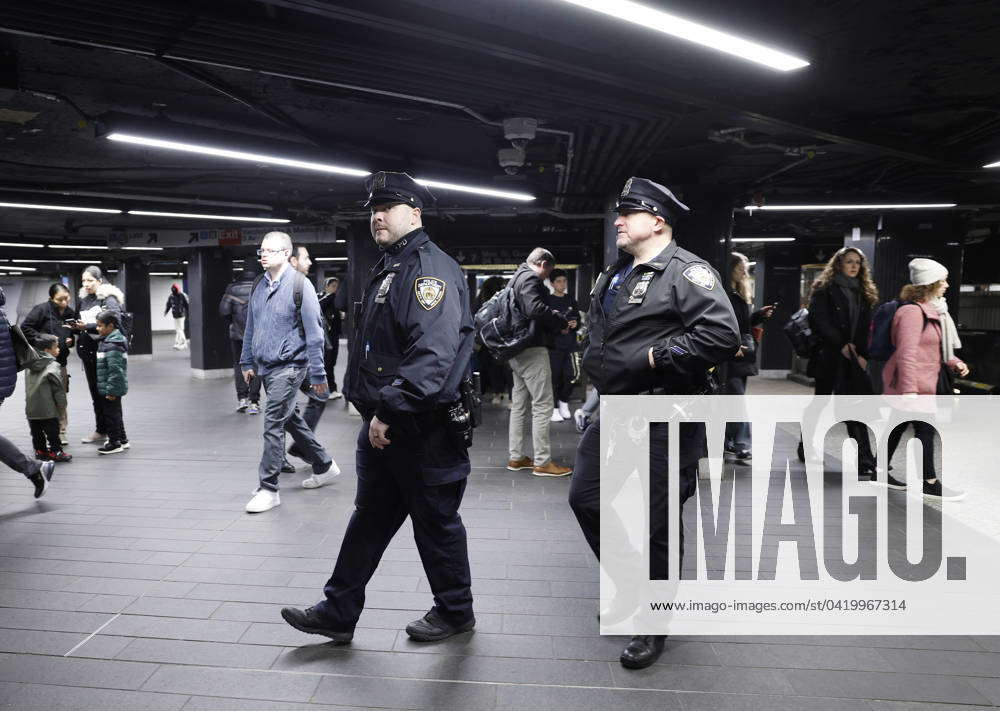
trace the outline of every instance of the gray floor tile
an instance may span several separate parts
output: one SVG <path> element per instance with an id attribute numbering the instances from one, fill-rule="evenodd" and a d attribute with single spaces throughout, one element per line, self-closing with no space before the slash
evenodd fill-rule
<path id="1" fill-rule="evenodd" d="M 797 696 L 767 696 L 752 694 L 730 694 L 687 692 L 677 694 L 683 711 L 759 711 L 763 709 L 770 711 L 871 711 L 867 701 L 858 700 L 816 698 Z"/>
<path id="2" fill-rule="evenodd" d="M 58 656 L 22 655 L 0 654 L 0 680 L 32 683 L 137 690 L 156 669 L 156 665 L 122 661 L 112 661 L 70 658 Z"/>
<path id="3" fill-rule="evenodd" d="M 848 647 L 829 647 L 814 645 L 780 645 L 716 643 L 712 645 L 722 665 L 733 667 L 755 667 L 875 671 L 893 671 L 894 667 L 889 659 L 894 652 L 888 651 L 884 654 L 875 649 Z"/>
<path id="4" fill-rule="evenodd" d="M 179 711 L 188 701 L 188 696 L 169 694 L 158 694 L 141 692 L 86 688 L 67 686 L 46 686 L 38 684 L 26 684 L 10 700 L 11 707 L 20 711 L 93 711 L 97 709 L 111 709 L 153 711 Z"/>
<path id="5" fill-rule="evenodd" d="M 168 618 L 126 614 L 118 617 L 102 630 L 102 634 L 138 637 L 225 642 L 237 642 L 250 625 L 244 622 L 217 620 Z"/>
<path id="6" fill-rule="evenodd" d="M 336 706 L 323 704 L 265 701 L 257 701 L 242 699 L 228 699 L 196 696 L 190 698 L 183 711 L 349 711 L 363 707 Z"/>
<path id="7" fill-rule="evenodd" d="M 254 670 L 224 669 L 190 666 L 161 666 L 143 686 L 143 690 L 195 695 L 285 701 L 308 701 L 312 696 L 320 680 L 318 675 L 286 673 Z"/>
<path id="8" fill-rule="evenodd" d="M 178 640 L 152 639 L 135 639 L 114 656 L 118 659 L 176 664 L 189 664 L 205 666 L 218 666 L 236 668 L 269 668 L 274 662 L 282 651 L 281 647 L 273 646 Z"/>
<path id="9" fill-rule="evenodd" d="M 658 664 L 642 670 L 626 670 L 618 664 L 610 664 L 616 686 L 627 688 L 642 688 L 684 691 L 706 691 L 781 695 L 790 693 L 794 690 L 780 671 L 763 669 L 733 669 L 708 666 L 687 666 L 675 664 Z"/>
<path id="10" fill-rule="evenodd" d="M 251 623 L 249 628 L 238 641 L 244 644 L 258 644 L 279 645 L 285 647 L 295 647 L 327 644 L 329 640 L 321 636 L 303 633 L 291 627 L 283 621 L 279 623 Z M 396 629 L 372 629 L 359 627 L 351 644 L 351 649 L 374 651 L 392 651 L 398 633 Z"/>
<path id="11" fill-rule="evenodd" d="M 0 652 L 57 655 L 64 654 L 88 636 L 80 633 L 43 631 L 39 630 L 7 629 L 0 629 Z"/>
<path id="12" fill-rule="evenodd" d="M 497 711 L 521 711 L 525 709 L 572 709 L 576 711 L 607 711 L 613 709 L 619 709 L 631 711 L 666 711 L 681 710 L 679 695 L 675 693 L 617 689 L 585 689 L 550 686 L 502 685 L 498 689 Z"/>
<path id="13" fill-rule="evenodd" d="M 809 696 L 824 696 L 848 698 L 981 704 L 987 703 L 987 698 L 976 690 L 973 679 L 965 680 L 961 678 L 926 674 L 878 673 L 790 670 L 783 673 L 798 694 Z"/>
<path id="14" fill-rule="evenodd" d="M 219 601 L 208 601 L 174 598 L 168 598 L 145 596 L 138 599 L 123 611 L 128 614 L 137 615 L 147 615 L 167 617 L 196 618 L 210 618 L 221 604 Z"/>
<path id="15" fill-rule="evenodd" d="M 381 708 L 404 709 L 419 709 L 429 711 L 455 710 L 488 711 L 495 707 L 497 691 L 496 686 L 491 684 L 466 684 L 450 682 L 441 682 L 344 676 L 340 677 L 323 677 L 312 700 L 319 703 L 344 704 L 351 706 L 367 705 Z"/>

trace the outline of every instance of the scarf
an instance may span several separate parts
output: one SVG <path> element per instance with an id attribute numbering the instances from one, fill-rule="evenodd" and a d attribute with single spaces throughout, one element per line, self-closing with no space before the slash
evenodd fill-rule
<path id="1" fill-rule="evenodd" d="M 841 273 L 836 273 L 833 277 L 833 282 L 841 288 L 847 298 L 849 313 L 850 331 L 848 335 L 849 342 L 853 342 L 859 317 L 860 305 L 860 280 L 856 277 L 849 277 Z"/>
<path id="2" fill-rule="evenodd" d="M 946 363 L 955 357 L 955 350 L 961 349 L 962 345 L 961 341 L 958 335 L 956 326 L 948 311 L 947 301 L 942 297 L 930 301 L 931 305 L 935 307 L 938 312 L 941 324 L 941 342 L 943 362 Z"/>

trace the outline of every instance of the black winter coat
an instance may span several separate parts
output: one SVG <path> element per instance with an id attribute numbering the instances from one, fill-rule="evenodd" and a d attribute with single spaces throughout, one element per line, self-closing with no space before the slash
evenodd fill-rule
<path id="1" fill-rule="evenodd" d="M 551 346 L 555 335 L 567 326 L 567 319 L 549 305 L 548 301 L 550 293 L 537 273 L 526 263 L 522 263 L 507 285 L 514 291 L 518 304 L 529 320 L 530 336 L 524 348 L 539 346 Z"/>
<path id="2" fill-rule="evenodd" d="M 748 353 L 742 358 L 733 357 L 723 364 L 724 377 L 743 377 L 754 376 L 759 373 L 756 363 L 756 346 L 752 334 L 752 327 L 761 323 L 765 319 L 761 310 L 751 312 L 751 306 L 737 293 L 731 289 L 727 289 L 727 294 L 735 314 L 741 339 L 741 345 L 747 347 Z"/>
<path id="3" fill-rule="evenodd" d="M 810 326 L 821 339 L 821 345 L 816 355 L 810 359 L 807 370 L 809 376 L 825 382 L 832 380 L 835 394 L 869 394 L 857 391 L 862 379 L 857 376 L 860 370 L 840 353 L 844 345 L 853 343 L 858 354 L 867 359 L 872 310 L 870 305 L 863 298 L 859 298 L 859 311 L 856 327 L 851 334 L 848 298 L 839 286 L 832 284 L 826 288 L 818 290 L 813 294 L 808 308 Z"/>
<path id="4" fill-rule="evenodd" d="M 61 314 L 50 299 L 34 306 L 21 323 L 21 327 L 28 341 L 34 342 L 40 334 L 50 334 L 56 336 L 59 340 L 59 354 L 56 359 L 61 366 L 66 366 L 70 348 L 65 339 L 74 339 L 74 332 L 64 325 L 64 321 L 70 319 L 74 320 L 80 317 L 74 307 L 68 306 Z"/>

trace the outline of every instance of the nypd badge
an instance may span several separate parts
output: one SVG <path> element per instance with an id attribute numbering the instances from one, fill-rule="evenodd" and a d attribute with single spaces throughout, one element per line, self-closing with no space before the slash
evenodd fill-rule
<path id="1" fill-rule="evenodd" d="M 421 276 L 416 279 L 414 283 L 414 287 L 417 301 L 425 310 L 431 310 L 443 300 L 446 288 L 446 283 L 442 280 L 437 278 Z"/>
<path id="2" fill-rule="evenodd" d="M 396 274 L 395 272 L 389 272 L 380 285 L 375 298 L 375 303 L 384 303 L 386 299 L 389 289 Z"/>
<path id="3" fill-rule="evenodd" d="M 633 179 L 629 178 L 625 184 L 621 193 L 620 197 L 625 198 L 631 189 Z"/>
<path id="4" fill-rule="evenodd" d="M 647 293 L 651 280 L 654 276 L 654 272 L 646 272 L 640 277 L 640 281 L 636 284 L 631 293 L 628 303 L 631 304 L 638 304 L 642 303 Z"/>
<path id="5" fill-rule="evenodd" d="M 707 290 L 712 290 L 717 282 L 714 273 L 706 265 L 700 264 L 694 264 L 684 270 L 683 276 L 692 283 Z"/>
<path id="6" fill-rule="evenodd" d="M 377 173 L 374 177 L 372 185 L 372 189 L 383 189 L 386 184 L 386 174 L 384 171 Z"/>

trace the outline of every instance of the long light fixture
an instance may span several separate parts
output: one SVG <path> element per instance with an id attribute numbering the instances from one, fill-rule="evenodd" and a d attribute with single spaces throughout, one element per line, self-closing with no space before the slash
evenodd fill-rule
<path id="1" fill-rule="evenodd" d="M 31 260 L 25 259 L 11 259 L 11 263 L 46 263 L 69 264 L 93 264 L 95 260 L 74 260 L 52 259 L 35 259 Z M 4 265 L 0 264 L 0 268 L 5 268 Z"/>
<path id="2" fill-rule="evenodd" d="M 810 66 L 808 61 L 762 44 L 746 39 L 628 0 L 563 0 L 566 2 L 636 24 L 780 71 L 790 71 Z"/>
<path id="3" fill-rule="evenodd" d="M 123 250 L 134 251 L 162 251 L 165 249 L 162 247 L 145 247 L 127 246 L 122 248 Z"/>
<path id="4" fill-rule="evenodd" d="M 270 218 L 205 214 L 166 212 L 155 211 L 129 210 L 128 215 L 183 218 L 245 222 L 259 222 L 264 223 L 287 224 L 291 220 L 280 218 Z"/>
<path id="5" fill-rule="evenodd" d="M 0 242 L 0 247 L 11 247 L 34 248 L 42 248 L 46 245 L 34 243 L 22 243 Z"/>
<path id="6" fill-rule="evenodd" d="M 743 243 L 766 242 L 792 242 L 796 241 L 796 237 L 731 237 L 731 243 Z"/>
<path id="7" fill-rule="evenodd" d="M 115 131 L 104 136 L 109 140 L 132 144 L 252 162 L 261 163 L 325 173 L 362 178 L 371 175 L 370 171 L 324 163 L 300 160 L 198 144 L 163 139 L 138 134 Z M 416 182 L 427 187 L 463 192 L 519 201 L 533 201 L 535 196 L 525 193 L 505 191 L 433 180 L 415 179 Z"/>
<path id="8" fill-rule="evenodd" d="M 0 268 L 6 271 L 37 271 L 37 269 L 33 267 L 23 267 L 4 264 Z"/>
<path id="9" fill-rule="evenodd" d="M 49 210 L 76 212 L 103 213 L 110 214 L 121 214 L 123 210 L 115 209 L 84 207 L 78 206 L 23 203 L 0 202 L 0 207 L 19 209 L 26 209 Z"/>
<path id="10" fill-rule="evenodd" d="M 1000 161 L 997 161 L 983 166 L 983 168 L 991 169 L 994 168 L 1000 168 Z"/>
<path id="11" fill-rule="evenodd" d="M 771 205 L 758 206 L 754 205 L 746 205 L 743 209 L 751 213 L 758 210 L 765 211 L 821 211 L 844 210 L 883 210 L 932 209 L 956 208 L 957 203 L 886 203 L 884 204 L 805 204 Z"/>
<path id="12" fill-rule="evenodd" d="M 318 257 L 313 260 L 316 261 L 347 261 L 349 257 Z"/>
<path id="13" fill-rule="evenodd" d="M 108 250 L 110 247 L 103 245 L 87 245 L 65 244 L 60 244 L 54 243 L 47 245 L 51 248 L 56 249 L 68 249 L 91 250 Z"/>
<path id="14" fill-rule="evenodd" d="M 149 276 L 165 276 L 178 277 L 183 275 L 179 272 L 149 272 Z"/>

